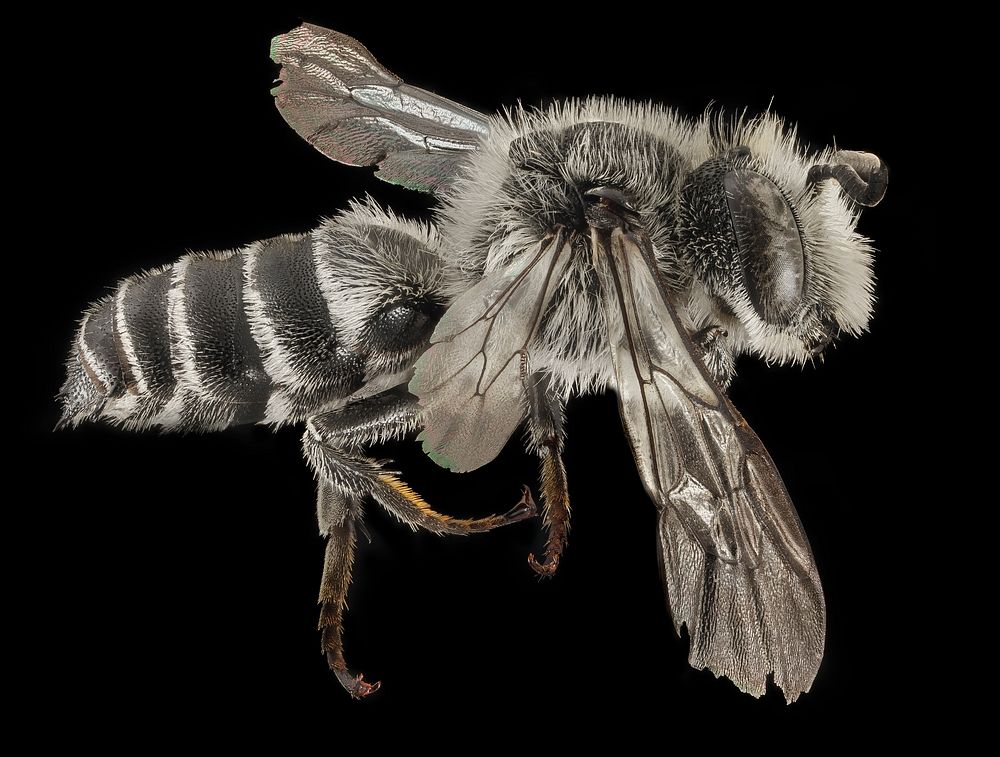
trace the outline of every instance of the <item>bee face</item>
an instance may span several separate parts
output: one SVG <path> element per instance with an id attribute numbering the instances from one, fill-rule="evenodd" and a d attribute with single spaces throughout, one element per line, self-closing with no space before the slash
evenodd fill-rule
<path id="1" fill-rule="evenodd" d="M 801 362 L 817 357 L 842 332 L 856 334 L 866 328 L 871 312 L 873 284 L 870 249 L 866 240 L 853 233 L 857 217 L 850 200 L 832 183 L 821 187 L 810 181 L 810 160 L 796 146 L 793 135 L 782 135 L 770 130 L 767 118 L 743 127 L 741 136 L 753 145 L 728 147 L 690 172 L 680 195 L 676 236 L 680 261 L 708 300 L 704 317 L 728 327 L 746 347 L 771 360 Z"/>
<path id="2" fill-rule="evenodd" d="M 774 329 L 786 330 L 800 328 L 815 312 L 810 296 L 811 268 L 802 226 L 792 200 L 777 181 L 754 159 L 749 148 L 740 145 L 704 163 L 690 174 L 681 195 L 678 234 L 682 255 L 688 267 L 719 301 L 719 308 L 732 313 L 747 312 L 755 319 Z M 810 328 L 812 350 L 824 339 L 815 328 Z"/>

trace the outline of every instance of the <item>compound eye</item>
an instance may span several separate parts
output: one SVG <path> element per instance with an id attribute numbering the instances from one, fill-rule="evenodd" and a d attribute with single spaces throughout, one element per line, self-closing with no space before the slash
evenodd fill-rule
<path id="1" fill-rule="evenodd" d="M 792 208 L 776 184 L 768 178 L 748 168 L 733 168 L 725 173 L 724 182 L 727 205 L 740 254 L 745 284 L 753 306 L 765 321 L 775 324 L 787 324 L 801 306 L 805 284 L 805 255 L 799 226 Z"/>

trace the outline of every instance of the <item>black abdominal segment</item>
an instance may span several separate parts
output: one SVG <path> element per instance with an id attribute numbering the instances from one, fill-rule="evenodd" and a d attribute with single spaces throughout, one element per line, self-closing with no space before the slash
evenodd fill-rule
<path id="1" fill-rule="evenodd" d="M 289 404 L 297 413 L 306 413 L 310 407 L 332 401 L 356 391 L 364 382 L 364 356 L 346 348 L 334 322 L 318 278 L 313 235 L 297 237 L 280 237 L 263 242 L 254 259 L 252 284 L 260 299 L 258 318 L 269 334 L 260 336 L 261 341 L 269 340 L 276 358 L 299 380 L 293 387 L 288 378 L 279 375 L 279 382 L 285 385 Z"/>
<path id="2" fill-rule="evenodd" d="M 203 402 L 191 403 L 190 412 L 185 412 L 186 426 L 197 427 L 205 423 L 237 424 L 255 421 L 262 417 L 270 391 L 270 381 L 263 368 L 260 350 L 251 336 L 243 305 L 243 256 L 236 253 L 220 259 L 213 256 L 191 256 L 183 280 L 176 284 L 181 291 L 174 300 L 183 297 L 183 303 L 171 302 L 172 308 L 183 307 L 193 365 L 183 366 L 189 370 L 193 367 L 201 391 L 197 395 Z"/>
<path id="3" fill-rule="evenodd" d="M 144 412 L 150 415 L 160 412 L 173 393 L 175 382 L 171 361 L 170 338 L 168 320 L 168 298 L 172 273 L 167 269 L 132 281 L 121 298 L 121 307 L 118 316 L 121 320 L 123 330 L 129 334 L 136 365 L 128 370 L 129 387 L 136 393 L 146 392 L 150 399 L 144 405 Z M 143 379 L 143 385 L 139 385 L 137 375 Z"/>

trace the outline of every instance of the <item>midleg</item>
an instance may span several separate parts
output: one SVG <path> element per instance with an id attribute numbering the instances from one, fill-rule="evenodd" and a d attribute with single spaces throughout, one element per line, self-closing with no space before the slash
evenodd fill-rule
<path id="1" fill-rule="evenodd" d="M 543 504 L 543 520 L 547 533 L 546 543 L 540 561 L 533 554 L 529 554 L 529 564 L 539 575 L 547 577 L 554 575 L 568 539 L 571 512 L 566 473 L 562 458 L 564 442 L 564 410 L 562 401 L 553 391 L 547 375 L 536 373 L 529 377 L 528 390 L 529 420 L 529 451 L 534 451 L 540 458 L 541 493 Z"/>

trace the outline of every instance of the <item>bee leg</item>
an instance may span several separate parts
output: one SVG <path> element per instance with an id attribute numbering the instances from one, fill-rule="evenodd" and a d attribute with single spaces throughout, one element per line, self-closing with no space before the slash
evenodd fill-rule
<path id="1" fill-rule="evenodd" d="M 362 674 L 356 674 L 348 669 L 343 653 L 342 626 L 348 589 L 350 585 L 356 542 L 356 531 L 360 518 L 360 504 L 350 505 L 347 498 L 327 481 L 320 484 L 317 507 L 320 531 L 326 538 L 325 560 L 319 596 L 320 609 L 319 628 L 321 635 L 321 649 L 330 668 L 346 691 L 354 698 L 362 698 L 379 690 L 380 682 L 366 682 Z"/>
<path id="2" fill-rule="evenodd" d="M 702 360 L 722 389 L 727 389 L 735 373 L 735 357 L 728 339 L 728 333 L 721 325 L 709 325 L 692 334 L 692 340 L 702 349 Z"/>
<path id="3" fill-rule="evenodd" d="M 343 654 L 342 625 L 354 554 L 357 528 L 363 527 L 361 502 L 369 496 L 408 525 L 441 534 L 466 534 L 485 531 L 532 517 L 536 514 L 535 505 L 526 487 L 519 504 L 505 514 L 476 519 L 457 519 L 435 511 L 416 493 L 394 475 L 383 471 L 379 463 L 359 453 L 363 445 L 402 437 L 415 430 L 419 421 L 419 409 L 415 398 L 403 388 L 397 388 L 309 419 L 303 441 L 305 457 L 318 480 L 317 516 L 321 533 L 328 539 L 319 599 L 321 607 L 319 626 L 322 636 L 322 650 L 332 671 L 347 691 L 355 698 L 365 697 L 379 688 L 380 682 L 368 682 L 348 668 Z"/>
<path id="4" fill-rule="evenodd" d="M 529 490 L 525 489 L 519 502 L 504 514 L 471 519 L 456 518 L 436 511 L 417 493 L 393 473 L 384 470 L 381 464 L 357 453 L 361 445 L 403 437 L 415 430 L 419 422 L 419 409 L 416 398 L 401 387 L 352 403 L 341 408 L 309 419 L 303 441 L 307 458 L 320 479 L 330 480 L 361 497 L 369 496 L 401 521 L 414 528 L 419 528 L 439 534 L 466 534 L 484 532 L 533 517 L 538 513 Z"/>
<path id="5" fill-rule="evenodd" d="M 397 387 L 380 394 L 350 403 L 338 409 L 312 417 L 307 421 L 303 444 L 306 459 L 322 485 L 327 483 L 353 503 L 370 497 L 407 525 L 436 533 L 460 535 L 483 532 L 533 517 L 538 513 L 530 492 L 525 486 L 521 498 L 513 508 L 502 514 L 469 519 L 455 518 L 437 511 L 392 472 L 384 470 L 381 463 L 363 455 L 360 450 L 364 445 L 401 438 L 415 431 L 420 423 L 420 409 L 416 398 L 403 387 Z"/>
<path id="6" fill-rule="evenodd" d="M 564 444 L 563 402 L 553 391 L 547 374 L 536 373 L 529 377 L 528 386 L 529 421 L 529 450 L 535 452 L 540 458 L 541 493 L 543 500 L 543 522 L 548 535 L 540 561 L 531 553 L 528 558 L 529 564 L 534 571 L 545 578 L 555 574 L 568 539 L 571 512 L 566 473 L 562 458 L 562 452 Z"/>

